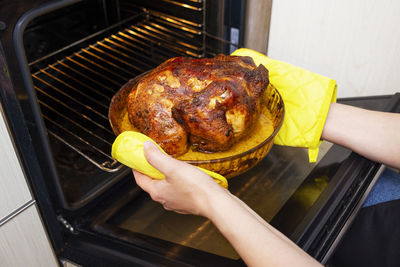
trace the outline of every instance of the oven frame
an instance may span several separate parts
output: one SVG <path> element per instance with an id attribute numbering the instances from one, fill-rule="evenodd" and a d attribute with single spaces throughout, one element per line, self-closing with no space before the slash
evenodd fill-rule
<path id="1" fill-rule="evenodd" d="M 196 253 L 188 252 L 191 258 L 188 263 L 188 257 L 180 258 L 175 255 L 150 249 L 147 243 L 133 245 L 95 233 L 84 227 L 68 224 L 76 218 L 89 213 L 83 220 L 92 218 L 91 212 L 97 208 L 98 203 L 108 203 L 117 196 L 119 191 L 132 176 L 127 175 L 92 203 L 76 211 L 65 210 L 58 196 L 61 189 L 55 184 L 49 183 L 54 165 L 47 139 L 47 135 L 34 90 L 22 42 L 24 30 L 31 19 L 42 14 L 79 2 L 79 0 L 53 1 L 28 1 L 16 0 L 0 8 L 0 14 L 4 15 L 6 23 L 0 24 L 0 68 L 1 101 L 20 161 L 38 206 L 53 247 L 60 260 L 64 259 L 90 266 L 113 264 L 120 266 L 138 265 L 149 266 L 155 263 L 181 265 L 195 265 L 218 264 L 224 266 L 244 265 L 242 261 L 234 261 L 198 251 Z M 323 263 L 327 261 L 330 254 L 358 211 L 362 202 L 384 167 L 380 164 L 368 160 L 352 152 L 348 159 L 339 166 L 333 178 L 341 181 L 333 188 L 328 189 L 296 227 L 283 228 L 283 232 L 311 255 Z M 271 225 L 277 225 L 289 218 L 291 211 L 289 205 L 285 205 L 275 218 L 271 221 Z M 400 94 L 383 97 L 388 104 L 384 110 L 391 111 L 400 104 Z M 312 172 L 301 186 L 306 184 L 313 176 Z M 287 203 L 292 203 L 296 200 L 294 195 Z M 350 102 L 364 99 L 349 99 Z M 342 149 L 335 145 L 333 149 Z M 347 207 L 341 209 L 343 203 Z M 335 155 L 328 152 L 327 156 Z M 98 254 L 103 255 L 99 260 Z"/>
<path id="2" fill-rule="evenodd" d="M 0 46 L 1 86 L 1 98 L 8 125 L 12 134 L 15 146 L 18 153 L 25 176 L 33 194 L 35 200 L 38 205 L 43 222 L 49 234 L 49 237 L 55 251 L 61 250 L 64 246 L 63 227 L 57 220 L 57 209 L 58 203 L 54 199 L 54 194 L 50 194 L 52 189 L 56 191 L 57 189 L 50 187 L 46 182 L 46 177 L 50 174 L 43 171 L 52 169 L 49 165 L 53 161 L 48 161 L 49 149 L 43 144 L 43 140 L 46 140 L 46 134 L 43 127 L 44 126 L 37 103 L 33 102 L 35 95 L 33 95 L 32 84 L 25 56 L 23 53 L 22 35 L 25 28 L 31 19 L 35 16 L 46 12 L 43 7 L 47 6 L 48 10 L 54 10 L 70 4 L 65 2 L 51 3 L 45 3 L 49 1 L 33 1 L 29 2 L 15 1 L 12 3 L 5 3 L 6 6 L 0 8 L 2 16 L 5 20 L 4 26 L 1 32 Z M 34 142 L 31 140 L 41 140 L 41 142 Z M 78 2 L 75 0 L 71 0 L 71 2 Z"/>

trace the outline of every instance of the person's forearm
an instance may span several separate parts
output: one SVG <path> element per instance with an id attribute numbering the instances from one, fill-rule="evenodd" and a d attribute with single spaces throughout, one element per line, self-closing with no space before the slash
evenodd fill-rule
<path id="1" fill-rule="evenodd" d="M 372 160 L 386 164 L 393 167 L 400 168 L 400 114 L 395 113 L 377 112 L 336 103 L 332 103 L 326 121 L 322 134 L 322 139 L 347 147 L 363 156 Z"/>
<path id="2" fill-rule="evenodd" d="M 231 196 L 243 207 L 251 214 L 263 225 L 269 229 L 269 230 L 280 238 L 284 241 L 289 245 L 296 249 L 302 250 L 299 247 L 288 238 L 272 226 L 267 222 L 253 210 L 248 206 L 240 199 L 233 195 Z"/>
<path id="3" fill-rule="evenodd" d="M 235 197 L 229 194 L 217 197 L 213 203 L 212 207 L 207 216 L 227 239 L 232 245 L 248 266 L 319 266 L 318 262 L 303 251 L 271 226 L 257 216 L 254 216 L 253 212 L 242 202 Z"/>

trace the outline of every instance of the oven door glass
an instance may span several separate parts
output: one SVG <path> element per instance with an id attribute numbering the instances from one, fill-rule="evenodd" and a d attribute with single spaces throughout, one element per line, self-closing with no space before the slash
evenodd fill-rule
<path id="1" fill-rule="evenodd" d="M 242 175 L 229 179 L 229 190 L 245 202 L 269 223 L 273 219 L 289 199 L 297 192 L 298 201 L 297 212 L 293 214 L 292 219 L 293 226 L 297 224 L 308 210 L 315 202 L 330 182 L 330 176 L 338 163 L 346 158 L 351 152 L 341 149 L 334 157 L 330 157 L 325 160 L 320 160 L 333 145 L 324 141 L 321 147 L 320 158 L 317 163 L 309 163 L 306 149 L 274 146 L 269 154 L 254 168 Z M 145 192 L 138 194 L 132 194 L 132 198 L 126 198 L 112 205 L 100 215 L 95 227 L 97 231 L 110 235 L 115 235 L 121 239 L 134 241 L 138 235 L 147 236 L 203 251 L 235 260 L 240 258 L 232 247 L 209 220 L 199 216 L 183 215 L 164 210 L 160 204 L 153 201 Z M 135 187 L 133 177 L 131 178 L 132 191 Z M 303 184 L 307 178 L 307 184 Z"/>

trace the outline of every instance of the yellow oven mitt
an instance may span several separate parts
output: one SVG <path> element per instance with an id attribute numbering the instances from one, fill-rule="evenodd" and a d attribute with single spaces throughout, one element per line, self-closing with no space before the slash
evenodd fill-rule
<path id="1" fill-rule="evenodd" d="M 153 142 L 162 152 L 166 154 L 166 152 L 153 140 L 149 137 L 141 133 L 132 131 L 125 131 L 119 134 L 113 143 L 112 146 L 111 156 L 118 161 L 123 164 L 155 179 L 159 179 L 160 180 L 165 178 L 165 175 L 148 163 L 144 155 L 143 144 L 147 141 Z M 228 183 L 225 177 L 217 173 L 195 166 L 196 167 L 206 173 L 210 176 L 221 186 L 228 189 Z"/>
<path id="2" fill-rule="evenodd" d="M 269 71 L 269 75 L 270 83 L 275 86 L 281 95 L 285 106 L 285 114 L 283 124 L 278 134 L 274 139 L 275 144 L 288 146 L 308 148 L 309 162 L 315 162 L 317 159 L 321 139 L 320 139 L 331 102 L 336 102 L 337 92 L 337 84 L 333 79 L 311 72 L 284 62 L 272 59 L 261 53 L 250 49 L 242 48 L 233 52 L 232 55 L 252 57 L 257 66 L 262 63 Z"/>

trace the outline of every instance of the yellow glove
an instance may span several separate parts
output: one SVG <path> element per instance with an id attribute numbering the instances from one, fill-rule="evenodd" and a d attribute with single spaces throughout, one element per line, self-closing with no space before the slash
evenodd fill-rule
<path id="1" fill-rule="evenodd" d="M 155 179 L 159 179 L 160 180 L 165 178 L 165 175 L 148 163 L 144 155 L 143 144 L 147 141 L 153 142 L 162 152 L 166 154 L 166 152 L 153 140 L 149 137 L 141 133 L 132 131 L 125 131 L 118 135 L 114 142 L 112 146 L 111 156 L 118 161 L 123 164 Z M 210 176 L 221 186 L 228 189 L 228 183 L 225 177 L 217 173 L 195 166 L 196 167 L 206 173 Z"/>
<path id="2" fill-rule="evenodd" d="M 285 114 L 283 124 L 278 134 L 274 139 L 275 144 L 282 145 L 308 148 L 310 162 L 316 162 L 321 141 L 320 139 L 331 102 L 336 102 L 337 90 L 336 82 L 332 79 L 326 77 L 300 68 L 287 63 L 269 58 L 263 54 L 253 50 L 242 48 L 233 52 L 232 55 L 252 57 L 257 66 L 262 63 L 269 71 L 269 75 L 270 83 L 275 86 L 281 95 L 285 106 Z"/>

